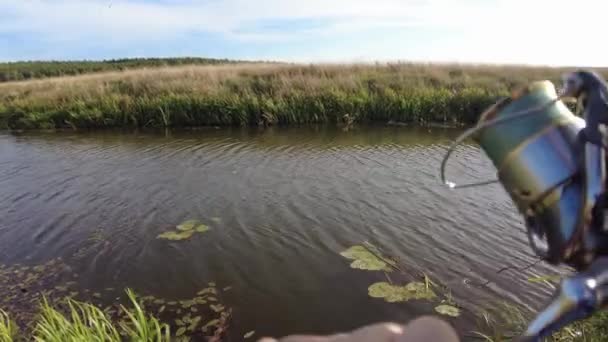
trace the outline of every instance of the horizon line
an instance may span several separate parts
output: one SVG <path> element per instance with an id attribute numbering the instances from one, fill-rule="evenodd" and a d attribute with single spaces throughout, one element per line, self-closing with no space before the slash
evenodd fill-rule
<path id="1" fill-rule="evenodd" d="M 354 57 L 350 59 L 304 59 L 290 58 L 264 59 L 244 58 L 208 57 L 191 55 L 189 56 L 156 56 L 152 57 L 144 56 L 116 57 L 110 58 L 88 59 L 71 58 L 61 59 L 33 59 L 11 60 L 0 60 L 0 64 L 37 63 L 98 63 L 137 60 L 170 60 L 205 59 L 215 61 L 224 61 L 235 64 L 242 63 L 261 63 L 280 64 L 303 65 L 355 65 L 359 64 L 363 65 L 376 64 L 401 64 L 457 66 L 492 66 L 515 67 L 534 67 L 558 69 L 586 68 L 591 69 L 606 69 L 608 66 L 557 65 L 553 64 L 523 63 L 494 62 L 452 60 L 428 60 L 406 59 L 391 59 Z"/>

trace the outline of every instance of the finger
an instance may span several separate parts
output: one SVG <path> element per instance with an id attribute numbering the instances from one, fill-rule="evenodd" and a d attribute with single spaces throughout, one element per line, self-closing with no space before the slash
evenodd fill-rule
<path id="1" fill-rule="evenodd" d="M 395 323 L 379 323 L 373 325 L 367 326 L 354 331 L 348 338 L 347 341 L 352 342 L 376 341 L 383 342 L 389 342 L 396 341 L 403 334 L 404 330 L 403 326 L 399 325 Z"/>
<path id="2" fill-rule="evenodd" d="M 429 316 L 425 316 L 414 320 L 406 325 L 404 329 L 404 333 L 395 341 L 402 342 L 426 341 L 447 342 L 458 342 L 459 338 L 455 330 L 446 322 L 437 318 Z"/>
<path id="3" fill-rule="evenodd" d="M 381 342 L 388 342 L 397 341 L 396 338 L 403 333 L 403 327 L 394 323 L 379 323 L 358 329 L 348 334 L 337 334 L 329 336 L 296 335 L 286 337 L 279 340 L 271 339 L 263 339 L 257 342 L 370 342 L 374 341 Z"/>
<path id="4" fill-rule="evenodd" d="M 340 341 L 341 338 L 348 335 L 342 334 L 335 334 L 337 335 L 325 336 L 301 335 L 293 335 L 282 338 L 278 340 L 271 338 L 264 338 L 257 341 L 259 342 L 335 342 Z"/>

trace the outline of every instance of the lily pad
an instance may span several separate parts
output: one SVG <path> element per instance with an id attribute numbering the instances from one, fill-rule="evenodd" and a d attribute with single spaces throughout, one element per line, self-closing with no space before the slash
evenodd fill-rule
<path id="1" fill-rule="evenodd" d="M 192 237 L 194 233 L 203 233 L 209 230 L 210 227 L 195 220 L 188 220 L 176 226 L 177 230 L 173 231 L 169 231 L 161 234 L 157 236 L 157 238 L 171 240 L 175 241 L 188 239 L 188 238 Z"/>
<path id="2" fill-rule="evenodd" d="M 180 231 L 182 232 L 171 231 L 163 233 L 157 236 L 157 238 L 161 239 L 165 239 L 175 241 L 187 239 L 191 237 L 194 233 L 196 231 L 192 230 L 188 230 L 190 231 Z"/>
<path id="3" fill-rule="evenodd" d="M 348 259 L 355 260 L 350 264 L 351 268 L 366 270 L 379 271 L 385 271 L 389 272 L 393 270 L 392 269 L 387 262 L 381 259 L 372 253 L 366 248 L 360 245 L 356 245 L 340 253 L 344 257 Z"/>
<path id="4" fill-rule="evenodd" d="M 202 233 L 203 233 L 211 229 L 210 228 L 210 227 L 204 224 L 201 224 L 197 226 L 193 229 L 197 232 Z"/>
<path id="5" fill-rule="evenodd" d="M 435 311 L 439 313 L 440 314 L 453 317 L 458 317 L 460 314 L 460 309 L 456 307 L 449 305 L 438 305 L 440 306 L 435 307 Z"/>
<path id="6" fill-rule="evenodd" d="M 405 302 L 410 300 L 421 299 L 431 300 L 437 297 L 433 290 L 421 282 L 411 282 L 404 286 L 398 286 L 392 285 L 386 282 L 379 282 L 371 285 L 368 289 L 369 296 L 375 298 L 382 298 L 388 302 Z"/>
<path id="7" fill-rule="evenodd" d="M 187 231 L 192 230 L 197 226 L 198 222 L 197 220 L 188 220 L 176 226 L 177 230 L 183 231 Z"/>

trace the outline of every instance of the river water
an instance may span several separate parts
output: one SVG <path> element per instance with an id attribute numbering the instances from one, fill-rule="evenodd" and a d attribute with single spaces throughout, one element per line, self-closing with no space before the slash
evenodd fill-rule
<path id="1" fill-rule="evenodd" d="M 254 329 L 257 336 L 299 333 L 326 333 L 354 328 L 365 323 L 387 320 L 403 322 L 420 315 L 433 313 L 433 304 L 420 301 L 389 303 L 366 295 L 369 284 L 387 279 L 383 273 L 352 269 L 339 252 L 368 240 L 411 272 L 424 272 L 450 289 L 455 300 L 469 313 L 451 321 L 463 335 L 473 325 L 473 311 L 492 300 L 507 300 L 532 309 L 538 309 L 551 290 L 531 283 L 526 278 L 548 271 L 543 265 L 523 271 L 496 272 L 506 266 L 522 267 L 535 260 L 527 244 L 521 219 L 500 184 L 462 190 L 451 190 L 439 183 L 438 169 L 446 148 L 459 130 L 397 127 L 359 127 L 346 131 L 332 127 L 301 128 L 237 129 L 206 129 L 190 131 L 42 133 L 0 134 L 0 264 L 36 264 L 60 256 L 78 275 L 78 286 L 95 289 L 130 287 L 141 293 L 170 298 L 191 296 L 203 284 L 213 282 L 232 289 L 224 293 L 224 302 L 234 310 L 230 333 L 233 340 Z M 449 177 L 458 182 L 490 178 L 495 174 L 492 166 L 476 145 L 468 144 L 459 149 L 450 164 Z M 155 238 L 161 233 L 192 217 L 208 224 L 212 230 L 184 241 L 169 241 Z M 95 248 L 82 250 L 93 235 L 104 241 Z"/>

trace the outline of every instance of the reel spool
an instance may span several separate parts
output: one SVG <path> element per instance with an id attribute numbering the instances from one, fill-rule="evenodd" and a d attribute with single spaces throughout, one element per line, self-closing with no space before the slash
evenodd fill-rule
<path id="1" fill-rule="evenodd" d="M 541 81 L 533 83 L 491 106 L 481 115 L 477 125 L 461 135 L 449 149 L 442 163 L 441 170 L 442 182 L 452 188 L 460 188 L 477 186 L 500 182 L 512 199 L 519 211 L 525 218 L 530 243 L 537 254 L 551 262 L 557 263 L 572 253 L 572 242 L 578 230 L 581 206 L 582 184 L 571 182 L 579 172 L 579 161 L 578 157 L 581 153 L 577 138 L 578 132 L 586 126 L 584 120 L 574 115 L 559 98 L 551 81 Z M 469 137 L 478 143 L 497 169 L 497 179 L 493 180 L 461 185 L 448 181 L 445 176 L 447 161 L 457 146 Z"/>

